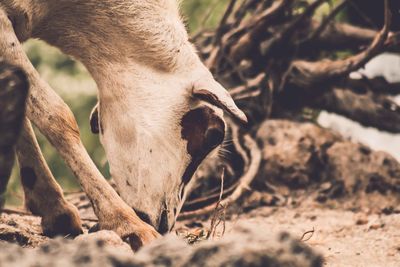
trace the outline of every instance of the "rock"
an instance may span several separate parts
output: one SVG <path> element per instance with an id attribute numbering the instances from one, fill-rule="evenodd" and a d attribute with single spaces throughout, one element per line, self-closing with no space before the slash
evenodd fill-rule
<path id="1" fill-rule="evenodd" d="M 268 120 L 263 123 L 257 132 L 257 138 L 263 153 L 263 161 L 261 169 L 253 187 L 259 189 L 264 188 L 266 192 L 271 185 L 283 196 L 289 191 L 293 194 L 298 190 L 306 190 L 318 203 L 328 203 L 332 200 L 340 200 L 351 197 L 355 200 L 350 208 L 369 207 L 380 211 L 388 206 L 396 206 L 400 204 L 400 164 L 391 156 L 384 152 L 374 151 L 362 144 L 352 142 L 328 130 L 311 123 L 300 123 L 282 120 Z"/>
<path id="2" fill-rule="evenodd" d="M 364 225 L 368 224 L 369 221 L 367 216 L 366 215 L 363 215 L 359 216 L 356 220 L 356 225 Z"/>
<path id="3" fill-rule="evenodd" d="M 333 144 L 344 140 L 340 136 L 330 131 L 325 130 L 310 123 L 299 123 L 282 120 L 268 120 L 261 125 L 256 135 L 263 152 L 263 158 L 264 162 L 259 175 L 260 178 L 265 177 L 274 184 L 279 181 L 279 184 L 283 184 L 291 188 L 303 188 L 316 181 L 325 180 L 321 172 L 320 155 L 322 153 Z"/>
<path id="4" fill-rule="evenodd" d="M 135 254 L 120 247 L 120 245 L 115 246 L 94 236 L 88 238 L 84 237 L 72 241 L 59 238 L 43 245 L 36 249 L 25 249 L 13 244 L 0 243 L 0 266 L 82 266 L 188 266 L 280 266 L 313 267 L 322 266 L 323 261 L 321 256 L 316 253 L 304 244 L 285 233 L 277 235 L 261 233 L 244 224 L 237 227 L 232 233 L 217 241 L 204 241 L 192 246 L 173 234 L 156 241 Z M 112 236 L 113 234 L 102 232 L 101 236 L 107 235 Z"/>
<path id="5" fill-rule="evenodd" d="M 79 236 L 75 238 L 75 241 L 82 242 L 87 242 L 94 243 L 94 242 L 102 245 L 103 246 L 109 246 L 113 247 L 117 249 L 123 250 L 130 253 L 132 251 L 129 245 L 122 240 L 115 232 L 103 230 L 104 231 L 100 231 L 93 233 L 82 235 Z"/>
<path id="6" fill-rule="evenodd" d="M 43 236 L 40 224 L 40 219 L 41 218 L 24 214 L 10 214 L 4 213 L 0 215 L 0 241 L 3 241 L 17 244 L 23 247 L 35 247 L 39 245 L 44 243 L 49 240 L 47 237 Z"/>

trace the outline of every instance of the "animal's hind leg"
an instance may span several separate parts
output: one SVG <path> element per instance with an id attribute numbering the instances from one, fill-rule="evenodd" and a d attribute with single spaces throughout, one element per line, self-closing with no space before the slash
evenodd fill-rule
<path id="1" fill-rule="evenodd" d="M 7 64 L 0 62 L 0 213 L 5 201 L 5 193 L 10 175 L 14 162 L 14 146 L 17 141 L 25 113 L 25 103 L 28 92 L 28 85 L 25 74 L 20 70 Z"/>
<path id="2" fill-rule="evenodd" d="M 83 233 L 81 226 L 81 221 L 79 217 L 77 208 L 64 199 L 61 187 L 58 185 L 44 159 L 41 152 L 31 125 L 28 119 L 25 119 L 22 132 L 16 148 L 20 169 L 21 180 L 25 194 L 25 203 L 27 208 L 34 214 L 42 217 L 42 225 L 43 233 L 48 236 L 63 235 L 67 235 L 76 236 Z"/>

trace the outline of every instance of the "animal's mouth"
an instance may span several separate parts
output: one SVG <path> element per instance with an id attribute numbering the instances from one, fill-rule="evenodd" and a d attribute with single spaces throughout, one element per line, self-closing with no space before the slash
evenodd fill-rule
<path id="1" fill-rule="evenodd" d="M 172 223 L 169 219 L 169 212 L 171 212 L 166 207 L 166 202 L 162 202 L 165 203 L 162 205 L 163 207 L 161 211 L 161 214 L 157 217 L 155 221 L 152 221 L 151 217 L 146 213 L 142 211 L 135 209 L 134 210 L 140 219 L 148 224 L 152 226 L 161 234 L 167 234 L 173 227 L 175 223 L 174 220 Z"/>

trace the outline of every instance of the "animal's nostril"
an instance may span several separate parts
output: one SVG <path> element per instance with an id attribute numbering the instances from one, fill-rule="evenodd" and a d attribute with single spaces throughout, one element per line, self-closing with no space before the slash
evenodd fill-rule
<path id="1" fill-rule="evenodd" d="M 159 225 L 158 230 L 159 233 L 164 234 L 168 233 L 169 229 L 168 224 L 168 212 L 167 210 L 163 210 L 162 215 L 161 213 L 160 221 Z"/>
<path id="2" fill-rule="evenodd" d="M 217 146 L 223 142 L 224 136 L 225 134 L 223 130 L 216 128 L 212 128 L 207 130 L 205 138 L 206 143 L 209 147 L 213 147 L 213 148 Z"/>

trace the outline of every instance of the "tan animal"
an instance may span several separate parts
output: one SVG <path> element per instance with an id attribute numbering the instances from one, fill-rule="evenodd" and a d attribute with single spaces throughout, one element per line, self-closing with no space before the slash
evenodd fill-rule
<path id="1" fill-rule="evenodd" d="M 179 14 L 178 1 L 171 0 L 0 0 L 0 57 L 12 64 L 22 67 L 27 74 L 30 85 L 30 95 L 28 100 L 27 115 L 58 151 L 77 177 L 83 189 L 91 200 L 98 219 L 100 229 L 110 229 L 139 246 L 150 241 L 159 235 L 155 229 L 163 234 L 172 228 L 185 198 L 185 187 L 204 158 L 222 142 L 225 134 L 225 125 L 221 108 L 245 123 L 247 117 L 237 108 L 229 94 L 213 77 L 200 60 L 188 38 L 187 32 Z M 95 110 L 92 120 L 94 130 L 98 129 L 120 197 L 105 180 L 89 157 L 80 139 L 78 127 L 71 111 L 61 99 L 38 74 L 22 49 L 21 43 L 30 38 L 39 38 L 58 48 L 85 64 L 98 86 L 99 107 Z M 81 233 L 81 224 L 76 208 L 64 200 L 61 188 L 57 184 L 42 156 L 30 123 L 26 119 L 22 136 L 17 146 L 17 152 L 26 199 L 26 205 L 32 212 L 41 216 L 43 229 L 47 235 Z"/>

